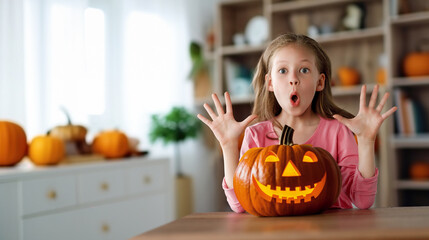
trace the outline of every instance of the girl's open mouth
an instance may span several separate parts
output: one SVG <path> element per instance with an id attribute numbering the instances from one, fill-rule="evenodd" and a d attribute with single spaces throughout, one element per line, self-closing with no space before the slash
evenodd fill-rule
<path id="1" fill-rule="evenodd" d="M 295 92 L 293 93 L 292 93 L 290 97 L 290 101 L 292 106 L 298 106 L 300 101 L 298 94 Z"/>

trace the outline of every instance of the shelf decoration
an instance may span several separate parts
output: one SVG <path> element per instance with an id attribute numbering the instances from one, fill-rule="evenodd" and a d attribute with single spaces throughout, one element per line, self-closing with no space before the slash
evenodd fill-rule
<path id="1" fill-rule="evenodd" d="M 359 84 L 360 80 L 360 76 L 359 72 L 355 69 L 350 67 L 343 66 L 338 69 L 338 75 L 341 85 L 346 86 L 353 86 Z"/>
<path id="2" fill-rule="evenodd" d="M 259 45 L 264 43 L 268 39 L 269 29 L 268 22 L 266 18 L 262 16 L 256 16 L 252 18 L 251 18 L 246 26 L 245 32 L 245 36 L 248 43 L 248 44 L 253 45 Z"/>
<path id="3" fill-rule="evenodd" d="M 342 20 L 342 27 L 347 30 L 353 30 L 362 29 L 365 27 L 364 23 L 366 15 L 366 12 L 365 5 L 360 3 L 355 3 L 347 5 L 346 10 L 345 16 Z"/>
<path id="4" fill-rule="evenodd" d="M 285 126 L 280 138 L 280 144 L 262 148 L 252 148 L 245 153 L 240 160 L 234 176 L 233 183 L 234 188 L 237 198 L 244 209 L 251 214 L 258 216 L 272 216 L 303 215 L 319 213 L 324 210 L 329 208 L 338 198 L 341 188 L 341 174 L 338 166 L 330 153 L 323 149 L 309 145 L 295 145 L 292 141 L 294 130 L 288 126 Z"/>
<path id="5" fill-rule="evenodd" d="M 227 88 L 231 95 L 231 96 L 238 97 L 247 96 L 253 93 L 253 90 L 251 85 L 252 77 L 251 71 L 247 68 L 237 63 L 230 59 L 226 59 L 224 65 L 225 63 L 225 68 L 226 80 Z"/>
<path id="6" fill-rule="evenodd" d="M 424 76 L 429 75 L 429 51 L 425 52 L 413 52 L 406 55 L 403 62 L 403 69 L 405 76 L 411 77 L 418 76 Z"/>
<path id="7" fill-rule="evenodd" d="M 394 97 L 395 105 L 399 108 L 395 113 L 395 118 L 397 133 L 401 135 L 408 136 L 415 135 L 419 133 L 422 133 L 426 131 L 425 125 L 425 121 L 424 110 L 419 102 L 410 98 L 400 89 L 394 89 Z"/>
<path id="8" fill-rule="evenodd" d="M 409 171 L 409 175 L 412 180 L 416 180 L 418 181 L 425 180 L 429 180 L 429 162 L 419 161 L 414 161 L 410 166 Z"/>

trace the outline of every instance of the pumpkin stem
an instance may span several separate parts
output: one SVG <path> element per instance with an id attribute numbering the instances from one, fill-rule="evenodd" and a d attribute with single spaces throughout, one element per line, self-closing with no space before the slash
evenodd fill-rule
<path id="1" fill-rule="evenodd" d="M 279 140 L 280 144 L 280 145 L 284 145 L 293 146 L 294 145 L 293 141 L 293 137 L 294 129 L 287 125 L 285 125 L 282 131 L 282 133 Z"/>
<path id="2" fill-rule="evenodd" d="M 60 107 L 62 112 L 66 115 L 67 121 L 67 125 L 72 125 L 71 119 L 69 114 L 66 108 L 62 106 Z"/>

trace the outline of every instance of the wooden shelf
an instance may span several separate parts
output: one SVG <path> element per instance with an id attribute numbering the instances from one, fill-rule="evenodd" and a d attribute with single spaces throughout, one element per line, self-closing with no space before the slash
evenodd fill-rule
<path id="1" fill-rule="evenodd" d="M 332 87 L 332 93 L 334 97 L 351 96 L 353 96 L 360 95 L 361 91 L 362 85 L 358 85 L 354 86 L 336 86 Z M 371 93 L 375 85 L 376 84 L 367 84 L 367 93 Z"/>
<path id="2" fill-rule="evenodd" d="M 408 190 L 429 190 L 429 180 L 427 181 L 423 181 L 405 180 L 398 180 L 396 183 L 396 187 L 397 189 Z"/>
<path id="3" fill-rule="evenodd" d="M 429 76 L 423 76 L 421 77 L 401 77 L 393 78 L 392 81 L 393 79 L 392 83 L 394 87 L 411 87 L 416 86 L 414 87 L 425 86 L 429 86 Z"/>
<path id="4" fill-rule="evenodd" d="M 246 45 L 242 46 L 224 46 L 219 49 L 221 55 L 228 56 L 233 55 L 237 55 L 253 53 L 261 53 L 265 50 L 266 46 L 267 45 L 253 46 L 249 45 Z"/>
<path id="5" fill-rule="evenodd" d="M 350 3 L 350 1 L 348 0 L 325 0 L 323 1 L 294 1 L 275 3 L 272 6 L 272 11 L 273 13 L 280 12 L 286 12 L 302 10 L 309 10 L 322 7 L 326 7 L 330 6 L 343 4 Z"/>
<path id="6" fill-rule="evenodd" d="M 391 19 L 390 23 L 395 26 L 408 26 L 414 24 L 428 23 L 429 21 L 429 11 L 424 11 L 426 12 L 419 12 L 406 14 L 394 16 Z"/>
<path id="7" fill-rule="evenodd" d="M 419 134 L 407 136 L 401 136 L 397 135 L 392 138 L 391 141 L 395 148 L 429 148 L 429 133 L 422 133 L 424 134 Z"/>
<path id="8" fill-rule="evenodd" d="M 359 30 L 337 32 L 318 36 L 315 40 L 322 44 L 325 43 L 331 43 L 347 41 L 356 41 L 364 39 L 375 38 L 380 37 L 378 38 L 382 38 L 384 35 L 384 29 L 381 27 L 376 27 L 372 28 L 368 28 Z"/>

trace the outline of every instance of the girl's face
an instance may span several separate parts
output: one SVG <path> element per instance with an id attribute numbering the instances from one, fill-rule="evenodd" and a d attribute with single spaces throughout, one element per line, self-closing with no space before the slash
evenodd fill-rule
<path id="1" fill-rule="evenodd" d="M 308 111 L 312 111 L 310 107 L 316 91 L 320 91 L 323 90 L 325 81 L 325 75 L 319 72 L 316 66 L 316 58 L 312 51 L 298 44 L 290 44 L 286 46 L 278 49 L 272 58 L 272 68 L 270 69 L 270 73 L 265 76 L 266 81 L 268 81 L 268 90 L 273 92 L 279 104 L 286 113 L 291 116 L 301 116 Z"/>

